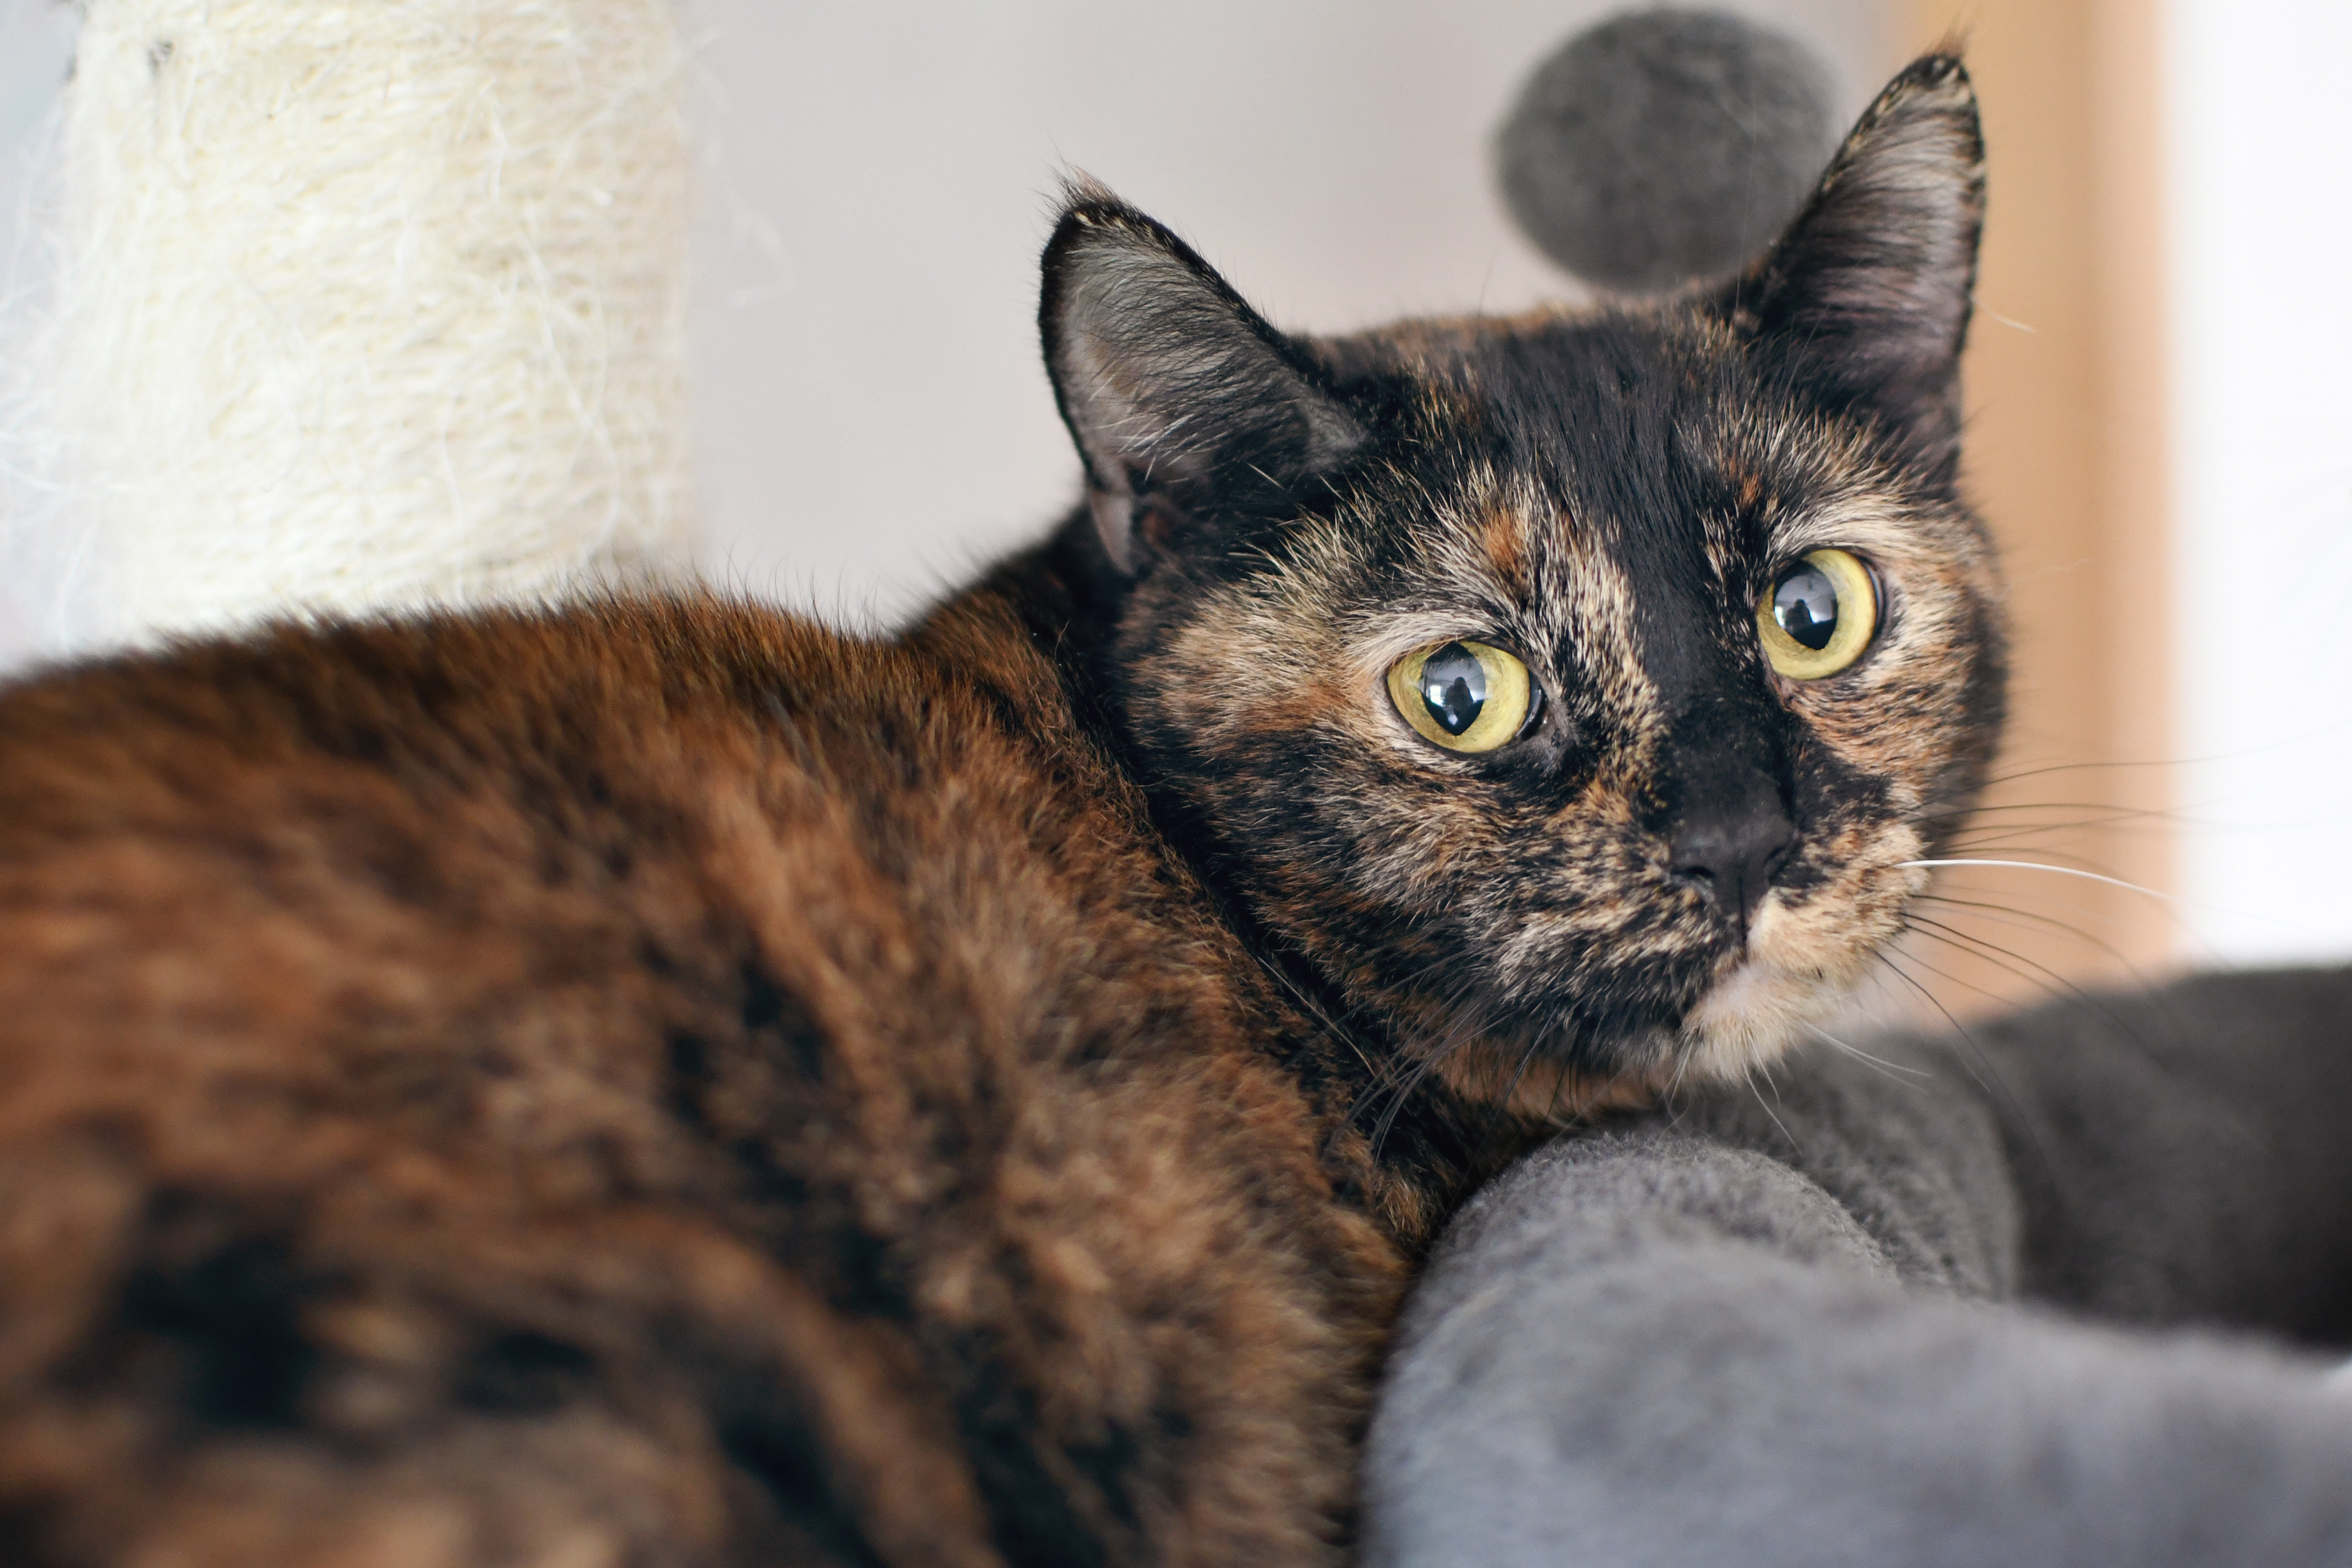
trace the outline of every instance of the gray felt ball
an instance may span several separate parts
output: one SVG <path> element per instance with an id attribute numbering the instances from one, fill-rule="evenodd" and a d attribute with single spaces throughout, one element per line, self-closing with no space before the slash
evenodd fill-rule
<path id="1" fill-rule="evenodd" d="M 1501 187 L 1515 218 L 1539 248 L 1570 271 L 1608 290 L 1645 292 L 1739 268 L 1773 238 L 1815 184 L 1836 142 L 1830 73 L 1806 46 L 1736 15 L 1662 7 L 1619 16 L 1572 37 L 1534 71 L 1497 134 L 1496 150 Z"/>

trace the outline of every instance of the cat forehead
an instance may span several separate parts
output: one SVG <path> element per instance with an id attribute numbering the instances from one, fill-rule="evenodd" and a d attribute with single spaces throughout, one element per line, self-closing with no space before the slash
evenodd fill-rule
<path id="1" fill-rule="evenodd" d="M 1777 552 L 1823 529 L 1868 528 L 1899 484 L 1864 434 L 1759 383 L 1727 327 L 1696 312 L 1659 317 L 1543 314 L 1511 321 L 1417 322 L 1347 342 L 1337 357 L 1367 384 L 1382 378 L 1403 430 L 1389 454 L 1392 490 L 1375 503 L 1402 525 L 1403 549 L 1461 582 L 1524 592 L 1557 588 L 1557 570 L 1616 571 L 1655 591 L 1708 592 L 1738 573 L 1756 551 Z"/>
<path id="2" fill-rule="evenodd" d="M 1328 351 L 1342 381 L 1370 388 L 1395 411 L 1398 437 L 1390 457 L 1423 489 L 1486 505 L 1488 492 L 1507 489 L 1524 522 L 1542 527 L 1557 520 L 1595 533 L 1604 547 L 1637 554 L 1673 553 L 1701 542 L 1687 525 L 1695 516 L 1735 510 L 1777 516 L 1829 503 L 1885 477 L 1864 441 L 1756 374 L 1731 327 L 1710 313 L 1684 306 L 1648 310 L 1542 311 L 1514 319 L 1411 322 L 1338 342 Z"/>

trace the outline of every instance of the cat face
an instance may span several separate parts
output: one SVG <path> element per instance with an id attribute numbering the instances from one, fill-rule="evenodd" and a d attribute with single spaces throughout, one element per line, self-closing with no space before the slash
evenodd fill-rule
<path id="1" fill-rule="evenodd" d="M 1860 977 L 1924 884 L 1923 860 L 1972 796 L 1998 731 L 2001 668 L 1994 569 L 1982 531 L 1956 495 L 1957 363 L 1965 332 L 1982 191 L 1974 102 L 1957 60 L 1930 57 L 1897 78 L 1849 139 L 1806 211 L 1760 263 L 1727 287 L 1664 302 L 1506 320 L 1420 322 L 1322 342 L 1276 333 L 1166 230 L 1098 191 L 1078 192 L 1048 251 L 1044 317 L 1049 366 L 1089 473 L 1089 505 L 1121 586 L 1108 674 L 1146 778 L 1200 826 L 1217 873 L 1270 934 L 1462 1087 L 1495 1092 L 1539 1062 L 1593 1079 L 1733 1077 L 1775 1054 Z"/>

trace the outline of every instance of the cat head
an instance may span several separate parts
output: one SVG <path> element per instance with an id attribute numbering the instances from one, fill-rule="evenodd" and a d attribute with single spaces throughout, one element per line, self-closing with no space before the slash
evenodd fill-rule
<path id="1" fill-rule="evenodd" d="M 1545 1062 L 1585 1079 L 1664 1082 L 1738 1074 L 1774 1055 L 1851 986 L 1901 927 L 1932 849 L 1973 799 L 2000 726 L 2002 662 L 1995 571 L 1984 533 L 1958 495 L 1958 379 L 1982 207 L 1981 148 L 1973 96 L 1958 59 L 1932 55 L 1898 76 L 1851 133 L 1799 217 L 1758 263 L 1730 282 L 1666 300 L 1493 320 L 1419 322 L 1317 341 L 1276 331 L 1169 231 L 1094 186 L 1076 189 L 1045 254 L 1042 320 L 1048 366 L 1087 473 L 1087 504 L 1114 598 L 1101 663 L 1144 776 L 1201 835 L 1215 875 L 1268 933 L 1407 1052 L 1480 1093 Z"/>

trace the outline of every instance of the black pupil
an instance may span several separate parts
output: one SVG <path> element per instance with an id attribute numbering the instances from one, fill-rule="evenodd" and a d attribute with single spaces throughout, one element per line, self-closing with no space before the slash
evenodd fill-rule
<path id="1" fill-rule="evenodd" d="M 1826 647 L 1836 631 L 1839 611 L 1836 589 L 1828 576 L 1813 565 L 1800 563 L 1781 574 L 1773 590 L 1771 606 L 1774 621 L 1792 639 L 1808 649 L 1818 651 Z"/>
<path id="2" fill-rule="evenodd" d="M 1449 736 L 1460 736 L 1478 719 L 1487 697 L 1486 671 L 1476 657 L 1460 642 L 1449 643 L 1429 656 L 1423 666 L 1417 684 L 1429 714 Z"/>

